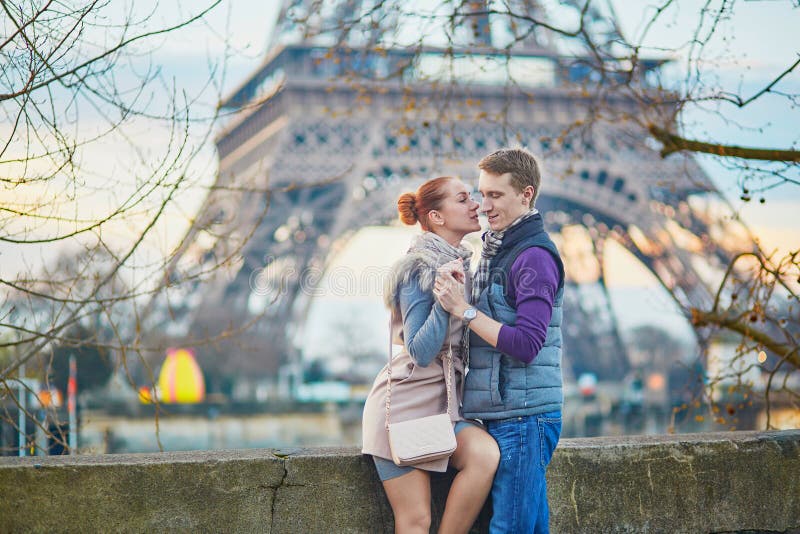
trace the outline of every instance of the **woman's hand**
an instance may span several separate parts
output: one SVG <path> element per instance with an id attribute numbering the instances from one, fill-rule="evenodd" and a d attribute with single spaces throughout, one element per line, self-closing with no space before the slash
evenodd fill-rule
<path id="1" fill-rule="evenodd" d="M 435 297 L 442 307 L 452 315 L 461 317 L 464 311 L 469 307 L 464 296 L 464 283 L 457 279 L 457 273 L 440 270 L 437 275 L 433 291 Z M 460 272 L 461 279 L 464 278 L 463 268 Z"/>
<path id="2" fill-rule="evenodd" d="M 461 258 L 457 258 L 442 265 L 437 269 L 437 277 L 440 275 L 451 275 L 459 282 L 463 284 L 465 280 L 463 261 Z"/>

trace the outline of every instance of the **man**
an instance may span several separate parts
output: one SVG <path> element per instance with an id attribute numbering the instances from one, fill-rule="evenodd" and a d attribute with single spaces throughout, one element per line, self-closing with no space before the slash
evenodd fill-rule
<path id="1" fill-rule="evenodd" d="M 561 364 L 561 329 L 564 271 L 559 253 L 543 227 L 542 216 L 535 207 L 541 180 L 539 165 L 531 154 L 523 149 L 501 149 L 479 161 L 479 191 L 482 196 L 481 210 L 488 218 L 490 230 L 484 234 L 481 259 L 473 281 L 473 306 L 466 302 L 457 285 L 458 273 L 439 272 L 434 291 L 441 305 L 453 315 L 462 317 L 471 330 L 469 365 L 463 400 L 463 417 L 482 420 L 499 445 L 501 458 L 492 489 L 493 514 L 490 525 L 491 533 L 512 533 L 549 532 L 545 472 L 561 433 L 561 410 L 563 402 Z"/>

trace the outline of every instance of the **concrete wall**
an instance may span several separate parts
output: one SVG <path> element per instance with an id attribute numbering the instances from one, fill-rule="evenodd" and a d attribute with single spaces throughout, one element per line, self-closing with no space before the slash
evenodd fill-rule
<path id="1" fill-rule="evenodd" d="M 370 461 L 353 449 L 301 449 L 293 450 L 250 450 L 154 454 L 0 459 L 0 532 L 182 531 L 187 532 L 358 533 L 392 532 L 392 514 Z M 560 443 L 548 473 L 553 532 L 717 532 L 756 531 L 789 532 L 800 530 L 800 430 L 762 433 L 744 432 L 645 437 L 568 439 Z M 440 514 L 450 474 L 434 480 L 434 515 Z M 486 509 L 475 532 L 485 531 Z"/>

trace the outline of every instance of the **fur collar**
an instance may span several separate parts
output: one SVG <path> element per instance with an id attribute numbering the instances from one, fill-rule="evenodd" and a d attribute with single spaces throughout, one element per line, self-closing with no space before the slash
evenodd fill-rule
<path id="1" fill-rule="evenodd" d="M 398 297 L 400 287 L 409 283 L 413 276 L 417 276 L 422 291 L 432 291 L 438 266 L 429 255 L 418 252 L 409 252 L 393 264 L 384 285 L 384 303 L 391 311 L 399 308 Z"/>

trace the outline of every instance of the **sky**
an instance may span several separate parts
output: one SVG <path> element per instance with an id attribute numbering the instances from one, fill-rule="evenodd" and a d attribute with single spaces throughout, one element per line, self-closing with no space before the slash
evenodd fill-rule
<path id="1" fill-rule="evenodd" d="M 271 30 L 278 11 L 278 0 L 238 0 L 223 2 L 205 22 L 164 37 L 153 56 L 163 77 L 199 101 L 199 114 L 212 115 L 216 100 L 236 86 L 261 62 L 271 37 Z M 796 2 L 765 0 L 737 1 L 731 32 L 718 38 L 723 47 L 708 50 L 709 63 L 702 66 L 712 69 L 726 85 L 747 94 L 760 89 L 800 53 L 796 32 L 800 25 L 800 9 Z M 692 109 L 686 116 L 687 134 L 753 147 L 796 143 L 800 112 L 796 107 L 788 110 L 769 95 L 742 111 L 722 110 L 737 123 L 721 120 L 712 110 Z M 765 192 L 765 204 L 741 202 L 737 176 L 711 158 L 701 156 L 700 163 L 740 217 L 756 232 L 766 248 L 784 251 L 797 246 L 800 226 L 797 210 L 800 200 L 800 187 L 786 186 Z M 633 306 L 639 311 L 631 317 L 620 317 L 625 329 L 642 322 L 661 322 L 680 335 L 688 335 L 685 322 L 650 274 L 623 251 L 612 247 L 607 268 L 619 309 Z M 217 165 L 212 141 L 215 127 L 201 120 L 193 125 L 197 158 L 187 171 L 191 185 L 168 214 L 168 223 L 157 228 L 149 242 L 150 252 L 155 256 L 172 247 L 193 218 Z M 157 159 L 164 149 L 166 127 L 142 121 L 129 131 L 141 153 L 126 153 L 126 140 L 117 138 L 94 146 L 84 156 L 88 176 L 126 175 L 146 176 L 137 166 L 143 158 Z M 404 251 L 416 230 L 395 227 L 366 229 L 355 236 L 332 263 L 331 269 L 344 268 L 358 274 L 367 268 L 386 267 Z M 379 296 L 373 293 L 345 297 L 329 294 L 319 298 L 311 306 L 304 347 L 311 356 L 324 354 L 325 340 L 336 333 L 337 316 L 381 317 L 382 307 Z M 678 8 L 667 13 L 664 24 L 653 27 L 647 43 L 686 43 L 691 37 L 692 22 L 705 1 L 677 2 Z M 8 278 L 25 267 L 52 260 L 53 248 L 29 247 L 23 251 L 0 244 L 0 277 Z M 613 3 L 628 35 L 641 35 L 646 14 L 652 13 L 654 2 L 624 2 L 620 0 Z M 76 210 L 103 209 L 103 202 L 125 190 L 122 178 L 118 186 L 98 186 L 96 194 L 82 200 Z M 162 3 L 155 12 L 155 22 L 168 22 L 185 12 L 198 10 L 196 3 Z M 130 217 L 106 230 L 108 236 L 122 240 L 145 221 L 144 215 Z M 222 56 L 228 56 L 224 78 L 219 70 L 214 72 L 219 84 L 199 90 L 211 69 L 220 69 Z M 375 319 L 376 327 L 369 329 L 376 347 L 383 347 L 383 321 Z M 783 81 L 786 87 L 800 88 L 800 76 L 796 72 Z M 145 14 L 155 2 L 136 1 L 135 8 Z M 92 122 L 91 118 L 82 122 L 85 128 L 100 128 L 102 121 Z M 19 192 L 0 191 L 0 202 Z M 676 55 L 673 68 L 685 67 L 685 61 Z M 158 106 L 160 99 L 155 94 L 152 106 Z"/>

